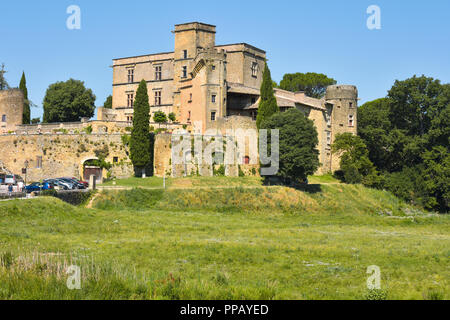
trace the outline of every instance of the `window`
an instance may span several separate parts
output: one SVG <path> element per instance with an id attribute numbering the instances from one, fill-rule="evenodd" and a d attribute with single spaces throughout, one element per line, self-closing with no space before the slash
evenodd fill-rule
<path id="1" fill-rule="evenodd" d="M 252 71 L 252 75 L 253 77 L 257 77 L 258 71 L 258 66 L 257 62 L 252 62 L 251 71 Z"/>
<path id="2" fill-rule="evenodd" d="M 128 69 L 128 83 L 133 83 L 134 81 L 134 69 Z"/>
<path id="3" fill-rule="evenodd" d="M 349 115 L 349 119 L 348 124 L 351 128 L 352 127 L 354 126 L 354 117 L 353 115 Z"/>
<path id="4" fill-rule="evenodd" d="M 160 64 L 159 66 L 155 66 L 155 80 L 158 81 L 162 80 L 162 67 Z"/>
<path id="5" fill-rule="evenodd" d="M 188 102 L 192 102 L 192 93 L 190 93 L 189 100 Z"/>
<path id="6" fill-rule="evenodd" d="M 252 105 L 256 103 L 256 98 L 254 97 L 252 98 L 251 99 L 251 103 Z"/>
<path id="7" fill-rule="evenodd" d="M 327 131 L 326 134 L 326 139 L 327 145 L 330 145 L 331 143 L 331 132 Z"/>
<path id="8" fill-rule="evenodd" d="M 132 93 L 128 94 L 127 95 L 127 107 L 132 108 L 134 104 L 134 94 Z"/>
<path id="9" fill-rule="evenodd" d="M 254 111 L 250 114 L 252 115 L 252 120 L 255 121 L 257 120 L 257 113 L 258 112 Z"/>
<path id="10" fill-rule="evenodd" d="M 331 126 L 331 115 L 328 111 L 326 114 L 326 119 L 328 127 L 329 126 Z"/>
<path id="11" fill-rule="evenodd" d="M 212 112 L 211 113 L 211 121 L 216 121 L 216 112 L 214 111 Z"/>
<path id="12" fill-rule="evenodd" d="M 155 106 L 160 106 L 161 104 L 161 90 L 157 90 L 154 92 L 155 96 Z"/>
<path id="13" fill-rule="evenodd" d="M 351 101 L 349 104 L 349 108 L 352 108 L 353 107 L 353 103 Z"/>
<path id="14" fill-rule="evenodd" d="M 6 115 L 2 115 L 2 122 L 6 122 Z"/>
<path id="15" fill-rule="evenodd" d="M 211 98 L 212 103 L 216 103 L 216 96 L 214 93 Z"/>
<path id="16" fill-rule="evenodd" d="M 249 156 L 245 156 L 243 159 L 243 164 L 247 164 L 246 165 L 250 164 L 250 157 Z"/>
<path id="17" fill-rule="evenodd" d="M 188 117 L 187 122 L 190 123 L 191 119 L 191 111 L 188 111 Z"/>
<path id="18" fill-rule="evenodd" d="M 215 69 L 215 65 L 212 65 L 211 68 L 213 72 Z"/>
<path id="19" fill-rule="evenodd" d="M 40 169 L 41 167 L 42 169 L 42 156 L 37 156 L 36 159 L 36 168 Z"/>
<path id="20" fill-rule="evenodd" d="M 183 50 L 183 59 L 187 59 L 188 58 L 188 54 L 187 50 Z"/>
<path id="21" fill-rule="evenodd" d="M 118 157 L 113 157 L 113 163 L 118 163 Z"/>
<path id="22" fill-rule="evenodd" d="M 182 78 L 187 78 L 187 66 L 183 66 L 182 69 Z"/>
<path id="23" fill-rule="evenodd" d="M 133 116 L 127 116 L 127 120 L 128 122 L 132 122 L 133 120 Z"/>

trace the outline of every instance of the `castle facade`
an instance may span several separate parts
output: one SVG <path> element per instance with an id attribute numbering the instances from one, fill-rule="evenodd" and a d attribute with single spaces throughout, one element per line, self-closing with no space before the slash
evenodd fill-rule
<path id="1" fill-rule="evenodd" d="M 147 83 L 152 115 L 157 111 L 162 111 L 167 114 L 174 113 L 178 122 L 190 126 L 193 133 L 200 134 L 209 129 L 217 129 L 236 128 L 236 122 L 247 128 L 255 128 L 259 102 L 260 89 L 266 56 L 266 51 L 245 43 L 215 45 L 216 26 L 195 22 L 175 25 L 174 33 L 175 43 L 173 52 L 158 53 L 117 59 L 113 59 L 113 109 L 99 108 L 98 120 L 119 121 L 132 121 L 133 113 L 133 102 L 139 83 L 143 78 Z M 323 99 L 317 99 L 306 96 L 303 92 L 291 92 L 275 88 L 274 93 L 281 112 L 291 108 L 297 108 L 303 111 L 307 117 L 313 120 L 318 131 L 321 172 L 333 171 L 339 169 L 339 159 L 331 154 L 330 147 L 336 135 L 345 132 L 357 133 L 357 116 L 358 96 L 357 87 L 349 85 L 336 85 L 328 87 L 326 95 Z"/>
<path id="2" fill-rule="evenodd" d="M 98 108 L 98 120 L 81 119 L 81 122 L 22 125 L 24 96 L 19 89 L 0 91 L 0 169 L 19 174 L 27 162 L 29 179 L 36 180 L 61 176 L 75 176 L 85 178 L 90 173 L 85 170 L 92 159 L 96 161 L 98 152 L 108 150 L 105 160 L 113 165 L 108 172 L 97 167 L 100 176 L 129 177 L 134 170 L 121 136 L 128 133 L 132 124 L 134 98 L 140 81 L 144 79 L 147 83 L 152 114 L 156 112 L 175 113 L 178 123 L 163 124 L 170 134 L 157 134 L 155 142 L 154 171 L 157 176 L 167 175 L 178 176 L 190 173 L 193 169 L 174 170 L 171 160 L 171 131 L 182 128 L 195 135 L 203 134 L 211 128 L 223 134 L 229 129 L 256 129 L 256 122 L 262 78 L 266 56 L 265 51 L 245 43 L 215 45 L 216 26 L 196 22 L 175 25 L 175 47 L 173 52 L 159 53 L 113 60 L 113 109 Z M 291 92 L 275 88 L 274 93 L 281 112 L 294 108 L 301 110 L 308 118 L 314 121 L 319 137 L 320 168 L 318 174 L 339 170 L 339 156 L 331 154 L 331 146 L 337 134 L 347 132 L 357 134 L 358 90 L 353 85 L 334 85 L 327 88 L 325 97 L 321 99 L 310 98 L 302 92 Z M 245 174 L 252 174 L 258 161 L 248 150 L 239 155 Z M 227 166 L 226 175 L 238 175 L 237 166 Z M 212 175 L 213 168 L 201 171 L 201 175 Z"/>

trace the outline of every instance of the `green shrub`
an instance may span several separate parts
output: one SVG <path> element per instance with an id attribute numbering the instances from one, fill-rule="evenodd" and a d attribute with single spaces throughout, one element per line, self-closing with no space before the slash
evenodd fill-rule
<path id="1" fill-rule="evenodd" d="M 225 168 L 223 164 L 221 165 L 220 165 L 218 169 L 215 169 L 214 167 L 214 176 L 225 176 Z"/>
<path id="2" fill-rule="evenodd" d="M 245 174 L 240 165 L 238 166 L 239 176 L 240 177 L 244 177 L 245 175 Z"/>
<path id="3" fill-rule="evenodd" d="M 68 191 L 62 192 L 57 192 L 55 196 L 57 198 L 65 202 L 76 206 L 85 204 L 90 198 L 93 194 L 94 191 Z"/>
<path id="4" fill-rule="evenodd" d="M 365 299 L 368 300 L 387 300 L 387 293 L 385 290 L 379 289 L 371 289 L 369 290 L 368 290 L 365 296 Z"/>

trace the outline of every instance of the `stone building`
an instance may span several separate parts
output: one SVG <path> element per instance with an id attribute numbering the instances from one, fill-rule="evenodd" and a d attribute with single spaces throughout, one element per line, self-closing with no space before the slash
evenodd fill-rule
<path id="1" fill-rule="evenodd" d="M 113 59 L 113 109 L 99 108 L 97 122 L 84 119 L 80 122 L 30 125 L 22 125 L 23 95 L 19 89 L 0 91 L 0 161 L 3 171 L 18 173 L 28 162 L 30 180 L 72 175 L 84 178 L 89 174 L 85 170 L 93 160 L 99 160 L 98 153 L 108 151 L 105 160 L 113 165 L 109 172 L 97 168 L 99 177 L 111 176 L 124 177 L 132 175 L 132 167 L 128 150 L 121 136 L 129 134 L 133 115 L 133 104 L 139 83 L 143 78 L 147 83 L 152 114 L 160 109 L 167 114 L 174 112 L 178 123 L 162 124 L 169 134 L 158 134 L 155 143 L 154 174 L 162 176 L 169 172 L 173 175 L 191 174 L 198 170 L 203 175 L 212 174 L 214 168 L 176 167 L 171 162 L 171 131 L 184 128 L 197 137 L 210 129 L 223 134 L 230 129 L 256 129 L 256 122 L 262 78 L 266 56 L 266 52 L 246 43 L 215 45 L 216 26 L 194 22 L 176 25 L 174 32 L 175 44 L 174 51 L 126 58 Z M 332 154 L 330 148 L 337 134 L 347 132 L 357 134 L 357 119 L 358 91 L 354 85 L 336 85 L 328 87 L 324 98 L 317 99 L 306 96 L 304 92 L 291 92 L 275 88 L 274 93 L 281 112 L 296 107 L 315 123 L 318 132 L 321 167 L 317 173 L 325 173 L 339 169 L 339 157 Z M 258 166 L 258 154 L 250 151 L 246 144 L 243 152 L 236 155 L 244 173 L 254 174 Z M 226 167 L 226 175 L 238 175 L 238 166 Z M 240 137 L 236 134 L 233 141 L 237 141 Z"/>
<path id="2" fill-rule="evenodd" d="M 0 133 L 3 134 L 11 131 L 15 131 L 17 125 L 21 125 L 23 121 L 23 112 L 24 98 L 21 90 L 17 89 L 11 89 L 9 90 L 0 90 Z"/>
<path id="3" fill-rule="evenodd" d="M 215 45 L 216 26 L 195 22 L 176 25 L 173 32 L 175 36 L 174 52 L 159 53 L 113 60 L 113 110 L 99 110 L 99 120 L 108 120 L 131 121 L 133 113 L 133 101 L 140 81 L 144 79 L 147 83 L 151 108 L 151 112 L 162 111 L 167 114 L 174 112 L 179 122 L 189 124 L 196 122 L 202 122 L 201 132 L 210 126 L 215 120 L 235 114 L 240 114 L 242 108 L 249 106 L 257 100 L 266 56 L 264 51 L 248 44 L 243 43 L 224 45 Z"/>
<path id="4" fill-rule="evenodd" d="M 151 113 L 162 111 L 167 114 L 174 112 L 180 123 L 191 125 L 193 133 L 200 134 L 209 129 L 218 129 L 222 131 L 244 123 L 245 129 L 256 128 L 256 119 L 259 103 L 260 89 L 266 56 L 265 51 L 245 43 L 222 45 L 215 45 L 216 26 L 194 22 L 176 25 L 174 31 L 175 44 L 173 52 L 159 53 L 113 60 L 113 110 L 99 109 L 99 120 L 108 120 L 131 121 L 133 113 L 133 102 L 139 82 L 144 79 L 147 83 L 151 108 Z M 314 120 L 318 133 L 321 168 L 320 173 L 337 170 L 339 166 L 339 159 L 331 154 L 330 147 L 337 133 L 348 132 L 356 134 L 358 93 L 355 86 L 337 85 L 328 87 L 325 99 L 317 99 L 306 96 L 303 92 L 290 92 L 275 88 L 275 96 L 281 111 L 285 111 L 290 108 L 297 108 L 303 111 L 308 118 Z M 241 116 L 248 120 L 242 121 Z"/>

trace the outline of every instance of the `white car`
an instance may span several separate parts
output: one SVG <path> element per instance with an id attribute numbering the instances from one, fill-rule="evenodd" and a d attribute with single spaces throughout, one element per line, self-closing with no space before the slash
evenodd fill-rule
<path id="1" fill-rule="evenodd" d="M 8 185 L 11 184 L 15 185 L 16 183 L 16 179 L 14 175 L 6 175 L 5 177 L 5 181 L 4 183 Z"/>

